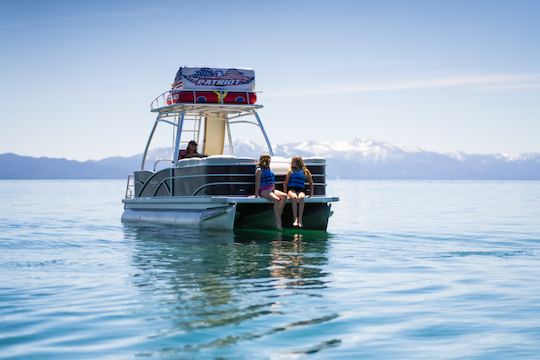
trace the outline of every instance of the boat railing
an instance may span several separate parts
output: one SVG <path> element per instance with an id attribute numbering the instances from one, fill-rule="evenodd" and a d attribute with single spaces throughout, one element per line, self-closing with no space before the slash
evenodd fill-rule
<path id="1" fill-rule="evenodd" d="M 135 185 L 134 180 L 134 175 L 130 174 L 129 176 L 128 174 L 126 189 L 125 198 L 132 199 L 130 198 L 134 198 Z"/>
<path id="2" fill-rule="evenodd" d="M 188 104 L 200 104 L 204 105 L 213 104 L 225 104 L 224 101 L 225 96 L 222 96 L 228 92 L 219 88 L 212 88 L 214 89 L 194 90 L 188 90 L 174 89 L 168 90 L 159 95 L 151 102 L 150 106 L 151 110 L 155 110 L 161 108 L 177 104 L 174 101 L 173 94 L 181 92 L 191 92 L 193 96 L 193 102 L 181 102 Z M 201 91 L 208 92 L 219 92 L 219 102 L 215 103 L 198 103 L 196 93 Z M 246 98 L 249 103 L 250 93 L 259 93 L 254 91 L 232 91 L 235 93 L 246 93 Z M 250 105 L 250 104 L 243 104 L 246 105 Z"/>
<path id="3" fill-rule="evenodd" d="M 199 192 L 206 188 L 213 186 L 226 185 L 254 185 L 254 181 L 250 181 L 252 182 L 213 182 L 204 184 L 199 187 L 193 192 L 191 196 L 195 196 L 199 195 Z M 328 185 L 325 183 L 314 183 L 314 186 L 322 186 L 326 187 Z M 283 185 L 284 181 L 276 181 L 276 185 Z M 160 185 L 165 182 L 165 180 L 175 179 L 173 178 L 175 177 L 171 177 L 161 181 Z M 157 187 L 154 195 L 154 197 L 157 192 Z M 313 195 L 311 194 L 307 193 L 311 196 Z"/>
<path id="4" fill-rule="evenodd" d="M 196 174 L 194 175 L 166 176 L 160 180 L 155 187 L 153 192 L 151 196 L 156 196 L 161 186 L 170 182 L 172 182 L 174 188 L 174 181 L 200 177 L 218 177 L 227 176 L 244 177 L 249 179 L 249 181 L 236 182 L 232 181 L 220 182 L 209 182 L 202 185 L 195 190 L 190 196 L 197 196 L 201 190 L 209 187 L 223 185 L 255 185 L 255 174 Z M 326 182 L 314 182 L 313 186 L 322 186 L 326 188 L 327 184 Z M 173 196 L 173 194 L 169 188 L 170 187 L 166 187 L 166 192 L 167 190 L 169 196 Z M 283 186 L 284 181 L 276 181 L 275 184 L 278 185 Z"/>
<path id="5" fill-rule="evenodd" d="M 167 90 L 161 94 L 152 101 L 150 105 L 151 110 L 152 110 L 166 106 L 166 100 L 167 96 L 171 96 L 171 90 Z"/>
<path id="6" fill-rule="evenodd" d="M 153 171 L 155 172 L 156 170 L 156 166 L 157 168 L 158 163 L 163 162 L 172 162 L 170 163 L 175 162 L 171 159 L 157 159 L 154 164 L 153 167 Z"/>

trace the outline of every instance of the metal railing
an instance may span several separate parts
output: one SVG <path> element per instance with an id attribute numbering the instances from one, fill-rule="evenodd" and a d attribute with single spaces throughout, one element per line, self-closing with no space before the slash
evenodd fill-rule
<path id="1" fill-rule="evenodd" d="M 167 182 L 170 181 L 172 186 L 174 187 L 174 181 L 178 180 L 201 177 L 220 177 L 224 176 L 239 177 L 255 177 L 255 174 L 208 174 L 206 173 L 204 174 L 185 175 L 169 176 L 165 177 L 158 183 L 153 192 L 152 196 L 156 196 L 157 192 L 158 192 L 161 185 L 164 185 L 171 196 L 173 195 L 171 191 L 168 186 Z M 220 185 L 232 185 L 245 184 L 249 185 L 251 184 L 255 185 L 255 180 L 247 182 L 235 182 L 231 181 L 223 182 L 211 182 L 204 184 L 197 189 L 191 196 L 195 196 L 201 189 L 209 186 Z M 314 182 L 313 185 L 316 186 L 322 186 L 326 187 L 327 183 Z M 276 181 L 275 184 L 278 185 L 282 185 L 285 181 Z M 145 188 L 147 183 L 149 183 L 148 180 L 144 187 L 140 190 L 141 195 Z"/>
<path id="2" fill-rule="evenodd" d="M 156 167 L 158 163 L 163 162 L 169 162 L 174 163 L 174 160 L 170 159 L 157 159 L 154 164 L 153 169 L 154 173 L 156 171 Z"/>
<path id="3" fill-rule="evenodd" d="M 252 91 L 232 91 L 216 88 L 214 89 L 186 90 L 176 89 L 167 90 L 161 94 L 152 101 L 150 105 L 151 110 L 173 105 L 178 104 L 199 104 L 203 105 L 208 104 L 228 104 L 223 102 L 225 97 L 228 92 L 239 93 L 244 93 L 246 97 L 246 103 L 238 103 L 240 104 L 233 103 L 230 105 L 255 105 L 250 103 L 250 94 L 255 94 L 258 92 Z M 215 103 L 197 102 L 197 92 L 214 92 L 219 93 L 218 98 L 219 102 Z M 193 102 L 183 102 L 175 101 L 174 95 L 180 93 L 180 92 L 184 93 L 191 92 L 193 97 Z"/>
<path id="4" fill-rule="evenodd" d="M 126 198 L 130 199 L 134 197 L 135 187 L 134 179 L 134 175 L 128 175 L 126 189 L 125 198 Z"/>

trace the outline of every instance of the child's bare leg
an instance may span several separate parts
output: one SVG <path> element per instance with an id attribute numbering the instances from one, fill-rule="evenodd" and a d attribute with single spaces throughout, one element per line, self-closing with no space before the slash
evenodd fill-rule
<path id="1" fill-rule="evenodd" d="M 287 196 L 288 195 L 283 192 L 278 190 L 274 190 L 274 194 L 279 197 L 280 201 L 280 211 L 282 212 L 286 204 Z"/>
<path id="2" fill-rule="evenodd" d="M 274 213 L 276 226 L 278 230 L 281 230 L 282 228 L 281 212 L 282 213 L 280 206 L 280 203 L 277 201 L 275 202 L 274 203 Z"/>
<path id="3" fill-rule="evenodd" d="M 293 191 L 289 191 L 288 194 L 291 199 L 291 204 L 294 221 L 293 219 L 293 226 L 298 226 L 298 199 L 297 194 Z"/>
<path id="4" fill-rule="evenodd" d="M 282 199 L 272 192 L 262 192 L 261 196 L 273 202 L 273 209 L 275 220 L 276 228 L 281 231 L 282 227 L 281 215 L 280 200 Z"/>
<path id="5" fill-rule="evenodd" d="M 303 227 L 303 217 L 304 207 L 305 193 L 301 192 L 298 195 L 298 199 L 299 215 L 298 227 Z"/>

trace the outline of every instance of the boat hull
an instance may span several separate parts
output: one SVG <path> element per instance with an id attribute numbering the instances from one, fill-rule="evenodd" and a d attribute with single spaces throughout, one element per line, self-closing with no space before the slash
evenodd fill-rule
<path id="1" fill-rule="evenodd" d="M 210 229 L 230 230 L 235 229 L 276 229 L 272 203 L 262 198 L 243 197 L 155 197 L 148 198 L 124 199 L 125 208 L 121 220 L 125 223 L 159 224 Z M 326 231 L 330 215 L 332 215 L 330 202 L 337 201 L 337 198 L 324 197 L 306 198 L 303 220 L 304 229 Z M 282 217 L 283 228 L 293 228 L 292 224 L 294 220 L 292 214 L 291 202 L 285 205 Z"/>
<path id="2" fill-rule="evenodd" d="M 238 204 L 236 212 L 236 216 L 234 228 L 239 229 L 275 229 L 275 220 L 273 210 L 273 204 Z M 305 229 L 326 231 L 329 218 L 331 215 L 331 205 L 326 203 L 311 203 L 305 205 L 303 219 L 303 228 Z M 287 204 L 284 209 L 282 216 L 282 224 L 284 228 L 293 228 L 294 217 L 293 219 L 291 204 Z"/>
<path id="3" fill-rule="evenodd" d="M 172 225 L 186 227 L 197 227 L 207 229 L 215 229 L 232 230 L 234 225 L 235 215 L 235 205 L 230 205 L 222 207 L 210 209 L 176 210 L 143 210 L 125 209 L 121 219 L 123 223 L 155 224 Z"/>

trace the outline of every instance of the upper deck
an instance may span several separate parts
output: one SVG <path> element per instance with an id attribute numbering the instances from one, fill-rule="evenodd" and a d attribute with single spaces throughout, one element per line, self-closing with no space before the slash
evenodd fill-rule
<path id="1" fill-rule="evenodd" d="M 249 69 L 181 66 L 170 89 L 157 96 L 150 104 L 150 111 L 157 114 L 156 119 L 145 148 L 140 169 L 144 169 L 147 153 L 158 124 L 172 125 L 172 154 L 169 160 L 178 166 L 178 161 L 182 159 L 182 149 L 187 149 L 190 143 L 201 144 L 203 155 L 223 155 L 226 139 L 229 147 L 229 154 L 234 155 L 234 145 L 230 127 L 236 124 L 256 125 L 260 130 L 268 147 L 268 153 L 273 156 L 273 150 L 267 135 L 257 111 L 264 106 L 256 104 L 257 96 L 255 89 L 255 75 L 253 70 Z M 251 119 L 238 119 L 242 117 L 254 117 Z"/>
<path id="2" fill-rule="evenodd" d="M 189 112 L 194 112 L 199 114 L 214 113 L 224 113 L 231 114 L 249 112 L 262 108 L 264 106 L 257 104 L 237 104 L 215 103 L 198 103 L 194 102 L 190 103 L 185 102 L 177 103 L 172 103 L 171 99 L 174 90 L 168 90 L 158 96 L 151 102 L 150 107 L 151 112 L 159 113 L 182 112 L 182 111 Z M 195 99 L 195 91 L 193 91 L 194 97 Z"/>
<path id="3" fill-rule="evenodd" d="M 255 87 L 255 74 L 252 69 L 188 66 L 180 66 L 170 89 L 159 95 L 150 105 L 151 111 L 159 113 L 172 113 L 185 112 L 201 114 L 210 113 L 216 113 L 225 114 L 251 112 L 263 106 L 255 105 L 257 98 Z"/>

